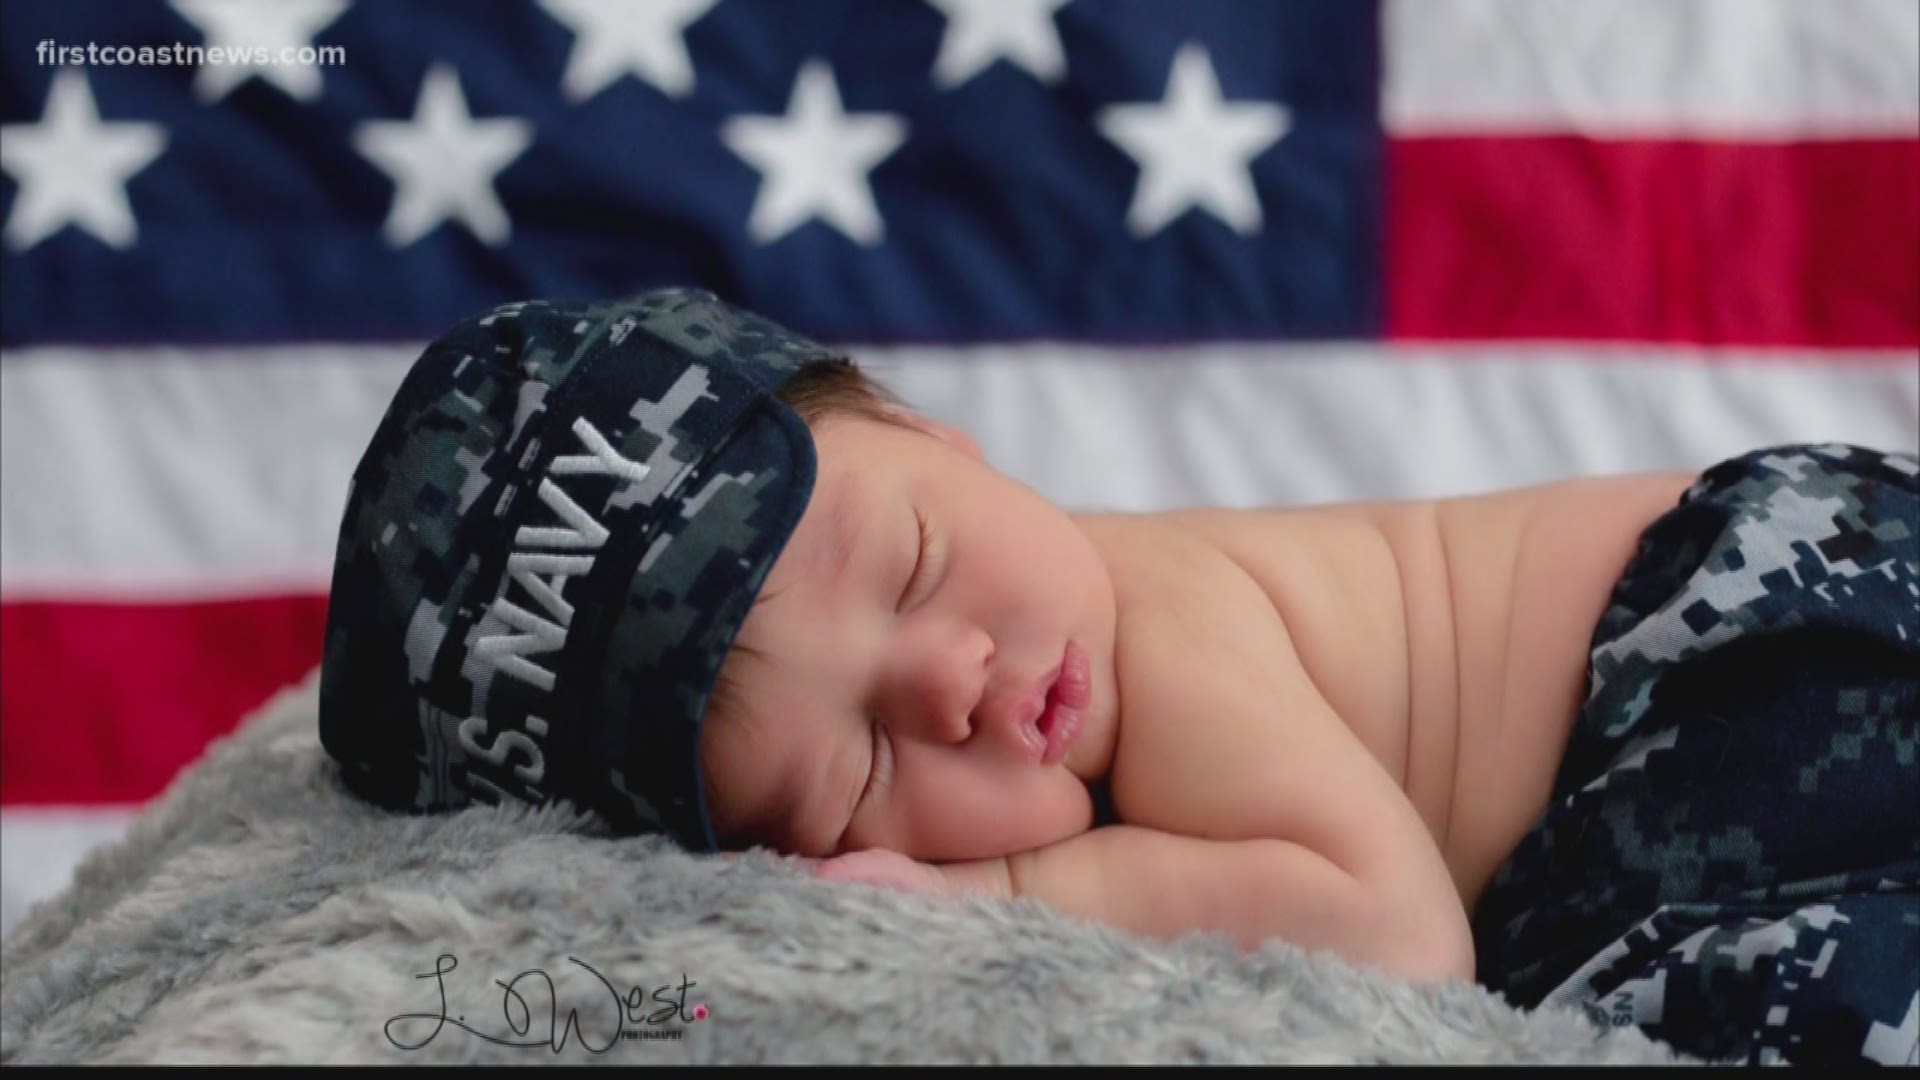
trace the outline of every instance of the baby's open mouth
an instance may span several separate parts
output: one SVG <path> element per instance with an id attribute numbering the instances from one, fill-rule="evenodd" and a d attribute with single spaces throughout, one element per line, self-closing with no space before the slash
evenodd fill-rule
<path id="1" fill-rule="evenodd" d="M 1036 726 L 1043 736 L 1049 735 L 1054 728 L 1058 726 L 1060 719 L 1057 705 L 1059 698 L 1059 681 L 1056 677 L 1054 684 L 1047 689 L 1042 712 L 1036 721 Z"/>
<path id="2" fill-rule="evenodd" d="M 1050 765 L 1058 763 L 1065 755 L 1068 746 L 1081 730 L 1084 709 L 1090 696 L 1090 678 L 1086 654 L 1075 644 L 1069 641 L 1058 676 L 1047 691 L 1042 711 L 1035 725 L 1046 741 L 1041 764 Z"/>

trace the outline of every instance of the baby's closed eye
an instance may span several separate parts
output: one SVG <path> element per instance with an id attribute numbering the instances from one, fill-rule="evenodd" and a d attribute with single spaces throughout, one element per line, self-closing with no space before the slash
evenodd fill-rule
<path id="1" fill-rule="evenodd" d="M 935 541 L 938 535 L 930 519 L 916 506 L 914 510 L 919 541 L 917 558 L 907 584 L 902 593 L 896 611 L 901 613 L 909 606 L 908 602 L 923 586 L 925 582 L 933 579 L 940 566 L 935 557 Z"/>

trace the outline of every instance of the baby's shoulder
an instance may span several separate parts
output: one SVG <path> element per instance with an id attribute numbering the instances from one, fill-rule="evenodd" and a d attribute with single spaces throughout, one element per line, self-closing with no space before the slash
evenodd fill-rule
<path id="1" fill-rule="evenodd" d="M 1092 523 L 1095 542 L 1106 556 L 1121 609 L 1119 633 L 1141 676 L 1174 680 L 1181 687 L 1224 664 L 1250 664 L 1296 692 L 1321 697 L 1399 782 L 1406 776 L 1408 703 L 1418 683 L 1442 681 L 1442 668 L 1451 657 L 1444 592 L 1447 580 L 1431 527 L 1418 524 L 1426 504 L 1409 501 L 1247 509 L 1215 508 L 1181 510 Z"/>

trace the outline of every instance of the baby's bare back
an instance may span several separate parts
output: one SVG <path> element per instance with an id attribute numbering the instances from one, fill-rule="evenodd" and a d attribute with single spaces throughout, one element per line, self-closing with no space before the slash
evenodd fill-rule
<path id="1" fill-rule="evenodd" d="M 1244 664 L 1265 669 L 1245 678 L 1271 705 L 1257 710 L 1274 727 L 1288 760 L 1269 767 L 1312 780 L 1325 799 L 1345 800 L 1344 812 L 1298 808 L 1313 821 L 1278 824 L 1357 858 L 1370 849 L 1389 859 L 1386 834 L 1417 815 L 1468 913 L 1509 853 L 1544 810 L 1569 730 L 1583 699 L 1590 634 L 1642 530 L 1680 497 L 1694 473 L 1671 472 L 1588 478 L 1444 500 L 1361 502 L 1283 509 L 1075 515 L 1110 563 L 1121 608 L 1117 647 L 1122 711 L 1109 792 L 1118 818 L 1219 823 L 1197 807 L 1176 811 L 1172 803 L 1207 799 L 1220 785 L 1196 784 L 1196 775 L 1227 776 L 1221 764 L 1170 758 L 1260 743 L 1246 734 L 1196 739 L 1192 726 L 1210 720 L 1178 707 L 1214 669 Z M 1318 711 L 1337 718 L 1346 744 L 1305 724 Z M 1210 583 L 1182 582 L 1169 566 L 1180 561 Z M 1291 812 L 1247 805 L 1248 815 Z M 1182 633 L 1164 632 L 1170 618 L 1184 625 Z"/>

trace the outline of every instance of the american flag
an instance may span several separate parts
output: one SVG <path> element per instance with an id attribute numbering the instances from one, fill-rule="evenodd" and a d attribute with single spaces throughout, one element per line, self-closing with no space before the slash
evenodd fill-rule
<path id="1" fill-rule="evenodd" d="M 0 922 L 11 925 L 220 737 L 318 663 L 332 548 L 349 472 L 403 371 L 425 341 L 459 318 L 513 298 L 615 296 L 662 284 L 698 285 L 852 352 L 923 411 L 972 430 L 993 463 L 1065 506 L 1141 509 L 1443 496 L 1609 471 L 1697 467 L 1767 442 L 1839 440 L 1913 450 L 1920 441 L 1920 5 L 1908 0 L 548 0 L 13 0 L 0 9 L 0 259 L 0 508 Z"/>

